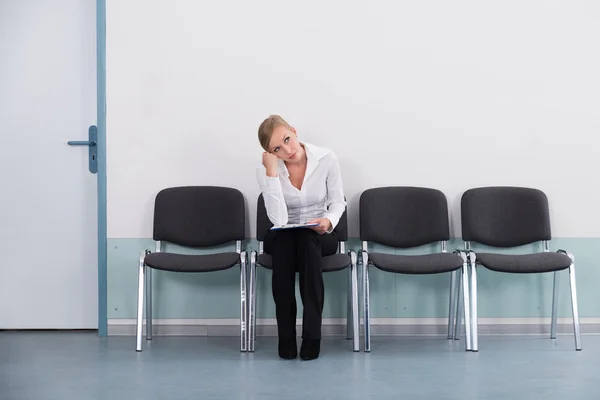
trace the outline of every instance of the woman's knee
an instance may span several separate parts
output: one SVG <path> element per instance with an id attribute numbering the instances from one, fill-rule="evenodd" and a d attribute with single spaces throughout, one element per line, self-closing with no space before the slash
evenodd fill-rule
<path id="1" fill-rule="evenodd" d="M 273 235 L 273 240 L 276 242 L 282 242 L 282 241 L 286 242 L 293 241 L 295 236 L 294 231 L 292 230 L 281 230 L 277 231 L 271 231 Z"/>
<path id="2" fill-rule="evenodd" d="M 320 247 L 319 234 L 311 229 L 299 229 L 297 232 L 297 243 L 299 246 L 306 245 L 316 245 Z"/>

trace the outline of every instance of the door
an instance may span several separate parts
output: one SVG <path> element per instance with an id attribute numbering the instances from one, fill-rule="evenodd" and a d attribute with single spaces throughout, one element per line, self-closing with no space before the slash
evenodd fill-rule
<path id="1" fill-rule="evenodd" d="M 97 177 L 89 171 L 88 146 L 68 146 L 67 141 L 88 139 L 88 126 L 96 124 L 96 5 L 94 0 L 26 0 L 0 2 L 0 300 L 0 329 L 98 329 Z"/>

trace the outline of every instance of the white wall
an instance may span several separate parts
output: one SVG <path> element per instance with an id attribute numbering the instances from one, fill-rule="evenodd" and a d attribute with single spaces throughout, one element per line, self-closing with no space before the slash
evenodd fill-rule
<path id="1" fill-rule="evenodd" d="M 251 213 L 248 233 L 254 237 L 254 211 L 258 190 L 254 175 L 261 155 L 256 131 L 264 116 L 279 112 L 297 128 L 301 139 L 332 148 L 340 159 L 349 207 L 351 236 L 358 236 L 357 208 L 360 191 L 379 185 L 412 185 L 436 187 L 446 192 L 451 205 L 454 235 L 459 236 L 458 214 L 460 194 L 469 187 L 484 185 L 524 185 L 540 188 L 550 196 L 555 236 L 600 236 L 600 184 L 596 176 L 599 170 L 600 96 L 600 4 L 589 0 L 553 1 L 544 0 L 488 2 L 471 0 L 391 1 L 378 0 L 362 1 L 307 0 L 300 2 L 273 1 L 111 0 L 107 2 L 108 236 L 114 238 L 151 237 L 153 197 L 161 188 L 178 185 L 221 185 L 239 188 L 246 196 Z"/>

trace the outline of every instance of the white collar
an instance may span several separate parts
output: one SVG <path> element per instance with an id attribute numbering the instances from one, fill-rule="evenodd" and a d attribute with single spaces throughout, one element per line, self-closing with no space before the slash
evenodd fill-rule
<path id="1" fill-rule="evenodd" d="M 331 153 L 331 150 L 303 142 L 299 142 L 303 146 L 305 150 L 307 158 L 307 167 L 305 175 L 305 179 L 314 171 L 319 164 L 319 162 L 322 158 Z M 285 176 L 290 176 L 286 166 L 284 161 L 280 159 L 279 162 L 279 171 Z"/>
<path id="2" fill-rule="evenodd" d="M 309 154 L 313 156 L 317 161 L 321 159 L 327 155 L 331 153 L 331 150 L 321 147 L 317 146 L 307 143 L 301 142 L 304 146 L 307 151 L 307 158 Z"/>

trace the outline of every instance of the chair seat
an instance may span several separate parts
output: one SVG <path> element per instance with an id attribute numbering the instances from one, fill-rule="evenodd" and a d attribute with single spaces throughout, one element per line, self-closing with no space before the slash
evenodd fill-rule
<path id="1" fill-rule="evenodd" d="M 459 255 L 452 253 L 441 253 L 421 255 L 398 255 L 379 253 L 369 253 L 369 260 L 374 266 L 382 270 L 395 273 L 414 274 L 433 274 L 454 271 L 462 267 L 463 263 L 463 259 Z"/>
<path id="2" fill-rule="evenodd" d="M 160 270 L 179 272 L 207 272 L 224 270 L 232 267 L 240 262 L 240 254 L 233 252 L 221 253 L 202 255 L 194 255 L 178 254 L 163 252 L 147 254 L 144 260 L 147 266 Z"/>
<path id="3" fill-rule="evenodd" d="M 332 255 L 323 257 L 323 272 L 332 272 L 342 270 L 350 266 L 351 264 L 351 259 L 349 255 L 345 254 L 336 254 Z M 265 253 L 258 255 L 257 263 L 267 269 L 272 269 L 272 256 Z"/>
<path id="4" fill-rule="evenodd" d="M 488 269 L 500 272 L 515 273 L 538 273 L 558 271 L 568 268 L 571 264 L 571 258 L 562 253 L 544 252 L 540 253 L 519 255 L 514 255 L 490 253 L 476 253 L 477 262 Z"/>

